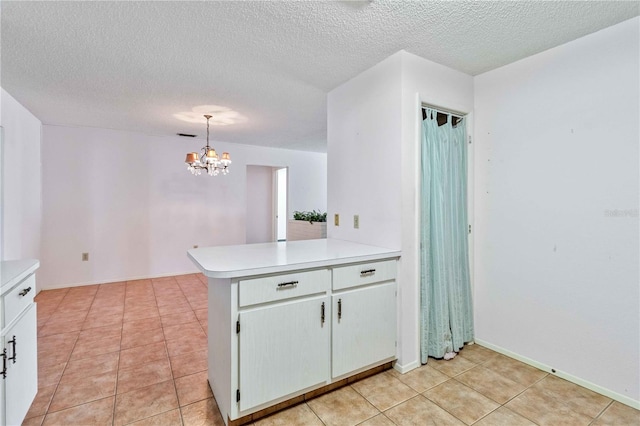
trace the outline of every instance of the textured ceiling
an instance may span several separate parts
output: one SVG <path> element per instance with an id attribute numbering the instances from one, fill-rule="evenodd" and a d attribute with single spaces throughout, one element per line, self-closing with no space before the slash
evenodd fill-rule
<path id="1" fill-rule="evenodd" d="M 183 122 L 173 116 L 201 105 L 217 105 L 235 110 L 244 119 L 235 124 L 212 127 L 212 140 L 318 151 L 326 151 L 326 96 L 327 92 L 401 49 L 472 75 L 479 74 L 639 15 L 640 2 L 557 1 L 455 2 L 436 1 L 400 2 L 377 0 L 325 2 L 232 1 L 120 2 L 1 1 L 1 85 L 46 124 L 87 126 L 137 131 L 157 135 L 174 135 L 178 132 L 204 134 L 204 124 Z"/>

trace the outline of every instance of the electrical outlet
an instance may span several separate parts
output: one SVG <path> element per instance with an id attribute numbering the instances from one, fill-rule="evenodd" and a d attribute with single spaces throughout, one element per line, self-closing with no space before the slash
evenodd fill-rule
<path id="1" fill-rule="evenodd" d="M 339 214 L 334 214 L 334 224 L 335 226 L 339 226 Z"/>
<path id="2" fill-rule="evenodd" d="M 89 253 L 82 253 L 82 261 L 88 261 L 89 259 Z"/>
<path id="3" fill-rule="evenodd" d="M 359 215 L 354 215 L 353 218 L 353 225 L 354 229 L 359 229 Z"/>
<path id="4" fill-rule="evenodd" d="M 193 245 L 194 250 L 195 249 L 198 248 L 198 245 Z"/>

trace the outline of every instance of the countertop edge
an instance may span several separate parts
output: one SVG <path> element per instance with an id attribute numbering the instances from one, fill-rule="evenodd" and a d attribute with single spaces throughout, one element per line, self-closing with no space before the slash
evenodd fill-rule
<path id="1" fill-rule="evenodd" d="M 284 265 L 281 264 L 277 265 L 248 268 L 233 270 L 220 270 L 214 271 L 205 269 L 188 251 L 187 255 L 193 261 L 201 272 L 208 278 L 221 279 L 228 279 L 250 277 L 278 273 L 289 272 L 304 269 L 308 269 L 321 268 L 331 266 L 388 259 L 400 258 L 403 253 L 399 250 L 389 249 L 388 252 L 375 253 L 336 258 L 324 259 L 293 263 Z"/>
<path id="2" fill-rule="evenodd" d="M 0 283 L 0 293 L 3 294 L 34 272 L 39 268 L 40 264 L 39 260 L 35 259 L 23 259 L 25 260 L 6 261 L 2 261 L 2 280 Z M 11 264 L 14 268 L 18 265 L 18 272 L 12 271 L 11 276 L 6 276 L 5 268 Z"/>

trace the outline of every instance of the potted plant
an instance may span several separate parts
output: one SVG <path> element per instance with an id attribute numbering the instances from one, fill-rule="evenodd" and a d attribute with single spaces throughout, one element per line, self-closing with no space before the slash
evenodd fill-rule
<path id="1" fill-rule="evenodd" d="M 310 211 L 294 211 L 293 216 L 293 220 L 288 220 L 287 231 L 287 241 L 310 239 L 326 238 L 326 227 L 327 213 L 314 210 Z"/>

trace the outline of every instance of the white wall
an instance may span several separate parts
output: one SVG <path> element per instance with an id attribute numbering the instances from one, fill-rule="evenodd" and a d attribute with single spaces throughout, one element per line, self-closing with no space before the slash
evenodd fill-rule
<path id="1" fill-rule="evenodd" d="M 623 399 L 639 401 L 640 354 L 639 233 L 639 50 L 640 17 L 484 74 L 475 78 L 476 231 L 475 306 L 476 338 L 618 394 Z M 617 210 L 623 216 L 609 217 L 608 212 Z"/>
<path id="2" fill-rule="evenodd" d="M 399 249 L 403 251 L 399 267 L 398 369 L 409 369 L 419 365 L 418 315 L 419 292 L 418 237 L 418 202 L 419 152 L 421 115 L 420 108 L 421 101 L 442 107 L 466 112 L 471 110 L 473 103 L 473 81 L 472 77 L 408 53 L 400 51 L 330 92 L 328 96 L 328 237 Z M 352 214 L 360 214 L 360 229 L 353 229 Z M 341 213 L 341 225 L 337 228 L 333 224 L 333 213 Z"/>
<path id="3" fill-rule="evenodd" d="M 217 151 L 230 151 L 233 162 L 228 176 L 191 176 L 183 161 L 187 151 L 199 150 L 205 141 L 92 128 L 79 128 L 44 125 L 42 152 L 47 161 L 43 165 L 43 216 L 40 283 L 46 288 L 191 272 L 197 270 L 185 253 L 195 244 L 202 246 L 244 244 L 246 236 L 246 165 L 288 166 L 290 175 L 290 210 L 303 210 L 313 206 L 326 208 L 326 154 L 212 142 Z M 90 252 L 90 262 L 81 262 L 82 252 Z"/>
<path id="4" fill-rule="evenodd" d="M 3 146 L 2 183 L 3 187 L 2 208 L 3 221 L 2 226 L 3 260 L 10 260 L 26 258 L 40 258 L 40 231 L 42 215 L 41 190 L 41 150 L 40 146 L 41 136 L 41 122 L 9 94 L 1 88 L 1 106 L 0 124 L 4 129 Z"/>
<path id="5" fill-rule="evenodd" d="M 246 222 L 246 244 L 270 242 L 274 240 L 274 214 L 273 197 L 274 171 L 273 167 L 248 165 L 246 169 L 247 188 L 246 195 L 246 208 L 248 219 Z"/>
<path id="6" fill-rule="evenodd" d="M 419 261 L 420 235 L 420 194 L 421 154 L 422 116 L 421 107 L 423 103 L 469 115 L 467 121 L 468 131 L 472 132 L 473 84 L 473 77 L 406 52 L 402 52 L 402 126 L 401 130 L 402 150 L 402 202 L 401 206 L 402 218 L 402 249 L 403 255 L 400 263 L 399 276 L 402 287 L 399 296 L 402 309 L 399 311 L 401 316 L 399 333 L 404 365 L 411 366 L 419 366 L 420 354 L 419 321 L 420 310 L 420 265 Z M 474 217 L 471 205 L 469 218 Z"/>
<path id="7" fill-rule="evenodd" d="M 401 147 L 400 140 L 401 110 L 401 56 L 399 52 L 333 90 L 328 94 L 327 139 L 328 179 L 328 216 L 327 237 L 398 249 L 401 247 L 401 182 L 400 163 Z M 353 229 L 353 214 L 359 214 L 359 229 Z M 336 227 L 333 220 L 336 213 L 340 215 L 340 225 Z"/>

